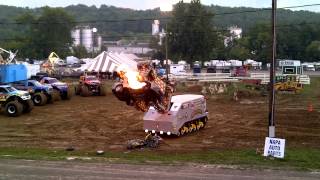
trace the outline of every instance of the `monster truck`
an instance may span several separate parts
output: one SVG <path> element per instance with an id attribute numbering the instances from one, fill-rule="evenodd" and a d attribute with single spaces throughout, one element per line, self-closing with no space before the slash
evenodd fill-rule
<path id="1" fill-rule="evenodd" d="M 0 85 L 0 108 L 4 108 L 7 115 L 12 117 L 16 117 L 22 114 L 23 113 L 28 113 L 32 111 L 34 105 L 32 101 L 31 96 L 27 91 L 21 91 L 16 89 L 10 85 Z"/>
<path id="2" fill-rule="evenodd" d="M 53 89 L 51 85 L 44 85 L 35 80 L 28 80 L 26 81 L 20 81 L 12 83 L 13 87 L 14 87 L 19 90 L 29 91 L 30 94 L 32 98 L 34 105 L 38 106 L 42 106 L 46 104 L 47 103 L 53 103 Z"/>
<path id="3" fill-rule="evenodd" d="M 47 77 L 43 77 L 40 81 L 40 83 L 48 85 L 51 85 L 53 87 L 53 91 L 55 94 L 59 94 L 62 99 L 63 99 L 69 100 L 73 96 L 74 90 L 68 86 L 68 84 L 61 82 L 55 78 Z"/>
<path id="4" fill-rule="evenodd" d="M 113 94 L 121 101 L 125 101 L 127 105 L 137 107 L 135 108 L 143 112 L 147 112 L 150 106 L 153 106 L 157 111 L 161 113 L 165 113 L 170 107 L 170 103 L 172 95 L 174 92 L 174 88 L 175 84 L 166 79 L 158 77 L 155 70 L 148 62 L 140 62 L 137 66 L 138 71 L 138 75 L 132 79 L 132 75 L 129 73 L 124 71 L 120 71 L 119 76 L 120 74 L 120 81 L 114 84 L 112 90 Z M 143 85 L 143 86 L 137 88 L 130 85 L 130 81 L 134 80 Z"/>
<path id="5" fill-rule="evenodd" d="M 85 76 L 80 76 L 79 84 L 77 86 L 75 90 L 77 95 L 80 95 L 85 97 L 87 96 L 96 95 L 105 96 L 106 94 L 106 89 L 104 84 L 95 76 L 91 76 L 83 75 Z"/>

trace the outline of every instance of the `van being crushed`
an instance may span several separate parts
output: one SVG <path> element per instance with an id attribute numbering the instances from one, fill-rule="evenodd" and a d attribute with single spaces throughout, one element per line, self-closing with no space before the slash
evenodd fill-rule
<path id="1" fill-rule="evenodd" d="M 120 70 L 118 73 L 120 77 L 120 81 L 114 84 L 112 90 L 113 94 L 121 101 L 125 101 L 127 105 L 136 107 L 140 111 L 144 112 L 148 111 L 149 107 L 152 106 L 156 109 L 161 113 L 166 112 L 170 107 L 170 100 L 172 95 L 174 91 L 174 83 L 169 82 L 165 79 L 158 77 L 156 72 L 149 63 L 143 62 L 138 64 L 138 71 L 129 70 L 129 69 Z"/>
<path id="2" fill-rule="evenodd" d="M 144 116 L 143 121 L 144 119 L 144 128 L 146 133 L 150 132 L 154 134 L 157 133 L 162 134 L 182 136 L 183 135 L 200 130 L 200 129 L 204 128 L 208 120 L 208 113 L 206 105 L 206 101 L 203 95 L 186 94 L 184 95 L 177 95 L 172 97 L 171 102 L 171 107 L 169 111 L 165 113 L 159 113 L 152 106 Z"/>
<path id="3" fill-rule="evenodd" d="M 146 133 L 148 133 L 164 135 L 164 134 L 181 136 L 185 134 L 200 130 L 206 125 L 208 118 L 208 113 L 204 96 L 200 95 L 189 94 L 172 96 L 174 92 L 175 83 L 169 81 L 169 80 L 158 77 L 155 70 L 147 63 L 140 63 L 138 66 L 138 71 L 119 71 L 120 81 L 115 83 L 112 90 L 115 96 L 120 100 L 125 101 L 127 105 L 136 107 L 136 109 L 146 113 L 143 119 L 144 121 L 144 129 Z"/>

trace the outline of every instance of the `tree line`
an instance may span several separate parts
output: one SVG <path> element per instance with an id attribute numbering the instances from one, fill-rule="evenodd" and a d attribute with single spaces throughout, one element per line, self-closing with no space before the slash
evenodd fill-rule
<path id="1" fill-rule="evenodd" d="M 191 0 L 190 4 L 181 1 L 175 5 L 172 14 L 173 18 L 168 23 L 167 36 L 170 58 L 174 60 L 186 60 L 190 63 L 197 61 L 207 61 L 213 59 L 227 60 L 228 59 L 236 59 L 240 60 L 253 59 L 265 63 L 270 62 L 271 57 L 272 39 L 271 18 L 266 22 L 257 22 L 251 27 L 243 30 L 242 38 L 237 38 L 227 29 L 221 29 L 213 20 L 218 14 L 211 11 L 205 6 L 201 5 L 200 0 Z M 278 21 L 277 28 L 277 59 L 294 59 L 311 62 L 316 61 L 320 61 L 320 23 L 303 21 L 299 23 L 291 23 Z M 158 47 L 158 51 L 154 52 L 154 58 L 163 58 L 165 53 L 163 47 Z M 231 37 L 232 41 L 225 41 Z M 153 39 L 152 43 L 156 42 Z"/>
<path id="2" fill-rule="evenodd" d="M 175 5 L 173 12 L 161 12 L 159 8 L 145 11 L 128 9 L 102 5 L 99 9 L 94 6 L 89 7 L 84 5 L 69 6 L 65 8 L 51 8 L 47 7 L 34 9 L 0 6 L 0 46 L 9 49 L 20 49 L 19 56 L 33 58 L 46 58 L 51 51 L 55 51 L 63 57 L 72 53 L 78 56 L 86 56 L 85 47 L 74 47 L 71 52 L 72 39 L 70 33 L 71 29 L 78 25 L 88 25 L 98 28 L 99 33 L 107 40 L 134 39 L 138 41 L 150 41 L 150 46 L 157 50 L 151 55 L 155 58 L 165 59 L 165 38 L 160 46 L 156 37 L 150 38 L 152 19 L 156 17 L 161 20 L 162 28 L 166 28 L 169 51 L 169 58 L 174 60 L 203 61 L 214 59 L 238 59 L 242 60 L 250 58 L 265 62 L 270 59 L 271 43 L 271 11 L 263 9 L 245 8 L 231 8 L 216 6 L 203 6 L 200 0 L 192 0 L 190 4 L 181 1 Z M 319 30 L 320 20 L 320 14 L 306 11 L 294 11 L 279 9 L 277 18 L 278 22 L 277 26 L 277 58 L 298 59 L 305 61 L 318 61 L 320 57 L 319 47 L 320 43 L 320 34 Z M 224 38 L 232 36 L 227 28 L 235 25 L 243 29 L 242 37 L 226 43 Z"/>

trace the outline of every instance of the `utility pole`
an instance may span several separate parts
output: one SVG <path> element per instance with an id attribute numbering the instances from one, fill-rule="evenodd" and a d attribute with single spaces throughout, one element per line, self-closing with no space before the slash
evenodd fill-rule
<path id="1" fill-rule="evenodd" d="M 277 4 L 277 0 L 272 0 L 272 58 L 270 68 L 270 86 L 269 105 L 269 111 L 268 136 L 272 138 L 275 137 L 275 91 L 274 87 L 275 79 L 275 70 L 276 50 L 276 14 Z"/>
<path id="2" fill-rule="evenodd" d="M 166 24 L 166 28 L 165 39 L 166 43 L 165 41 L 166 56 L 166 74 L 167 82 L 169 79 L 168 75 L 169 73 L 168 58 L 168 36 L 169 34 L 167 30 L 167 22 Z"/>

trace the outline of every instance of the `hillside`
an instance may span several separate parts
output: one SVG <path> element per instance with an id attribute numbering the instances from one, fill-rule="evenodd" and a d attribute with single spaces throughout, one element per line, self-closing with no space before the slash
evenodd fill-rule
<path id="1" fill-rule="evenodd" d="M 78 25 L 85 25 L 89 24 L 98 28 L 101 34 L 109 37 L 112 36 L 116 37 L 120 35 L 126 34 L 147 33 L 151 33 L 151 27 L 152 19 L 159 19 L 163 18 L 162 23 L 166 20 L 170 13 L 161 12 L 159 8 L 148 10 L 135 10 L 103 5 L 99 8 L 92 6 L 89 7 L 84 5 L 74 5 L 63 8 L 68 12 L 74 16 Z M 266 10 L 251 8 L 239 7 L 241 8 L 235 8 L 216 6 L 207 6 L 208 10 L 218 15 L 213 18 L 215 25 L 219 28 L 225 28 L 234 25 L 236 25 L 242 28 L 246 31 L 257 23 L 262 22 L 269 22 L 271 10 Z M 6 22 L 14 22 L 15 18 L 26 12 L 30 12 L 36 15 L 41 12 L 41 8 L 32 9 L 0 5 L 0 39 L 6 39 L 11 38 L 15 35 L 13 30 L 17 30 L 21 29 L 23 25 L 7 25 Z M 303 22 L 320 23 L 320 13 L 316 13 L 307 11 L 295 11 L 280 9 L 278 11 L 278 24 L 297 24 Z M 133 19 L 144 19 L 137 21 L 129 21 Z"/>

